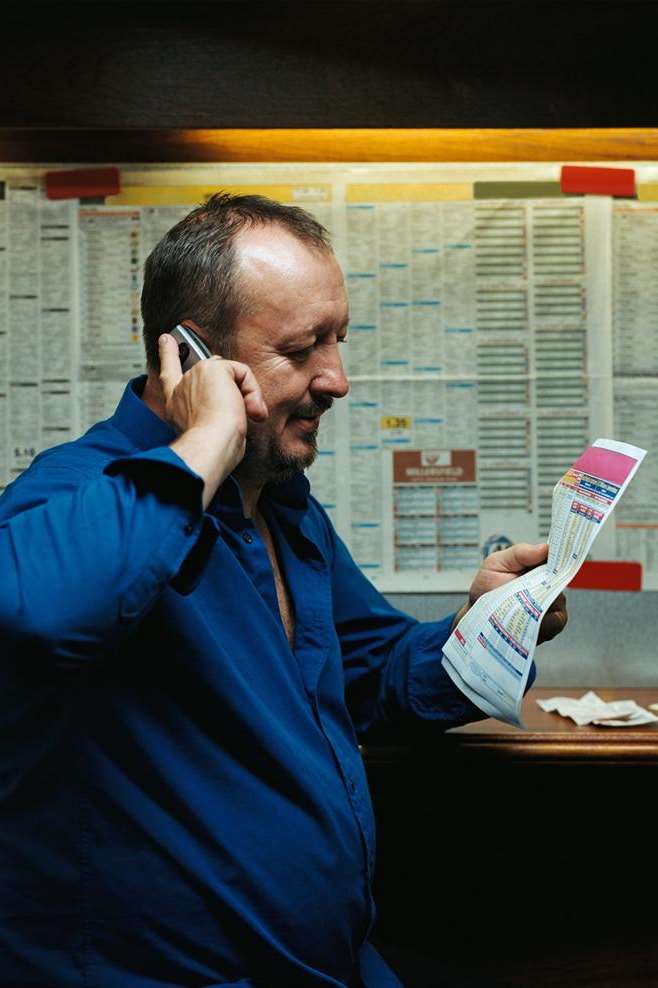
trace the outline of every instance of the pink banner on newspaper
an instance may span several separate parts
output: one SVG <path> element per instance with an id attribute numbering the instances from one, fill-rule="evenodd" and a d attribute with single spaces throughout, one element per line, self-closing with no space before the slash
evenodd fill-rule
<path id="1" fill-rule="evenodd" d="M 601 447 L 591 446 L 583 453 L 573 465 L 574 469 L 617 484 L 621 486 L 633 469 L 637 461 L 633 458 L 625 454 Z"/>

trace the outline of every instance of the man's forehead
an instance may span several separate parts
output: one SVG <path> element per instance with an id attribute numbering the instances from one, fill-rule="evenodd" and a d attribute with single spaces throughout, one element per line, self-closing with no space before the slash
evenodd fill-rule
<path id="1" fill-rule="evenodd" d="M 243 230 L 236 240 L 237 259 L 242 287 L 250 300 L 245 313 L 251 321 L 254 317 L 280 320 L 277 332 L 277 339 L 281 345 L 293 344 L 318 331 L 341 331 L 347 321 L 348 306 L 343 274 L 332 252 L 303 243 L 285 229 L 272 224 Z M 287 342 L 282 338 L 289 334 L 290 338 Z"/>
<path id="2" fill-rule="evenodd" d="M 296 271 L 320 266 L 325 269 L 329 266 L 336 269 L 336 274 L 341 277 L 340 269 L 330 249 L 324 249 L 305 243 L 283 227 L 277 224 L 257 224 L 241 231 L 235 238 L 234 246 L 240 267 L 246 272 L 251 270 L 260 274 L 268 273 L 275 277 L 279 274 L 288 276 Z"/>

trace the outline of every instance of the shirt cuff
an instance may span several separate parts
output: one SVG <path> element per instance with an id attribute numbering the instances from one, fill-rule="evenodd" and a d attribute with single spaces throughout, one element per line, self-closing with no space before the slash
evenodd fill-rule
<path id="1" fill-rule="evenodd" d="M 443 647 L 450 636 L 455 615 L 451 615 L 441 621 L 423 624 L 420 640 L 409 670 L 409 705 L 419 719 L 440 724 L 445 729 L 489 717 L 464 694 L 447 673 L 442 663 Z M 524 693 L 531 688 L 536 678 L 537 669 L 533 660 Z"/>
<path id="2" fill-rule="evenodd" d="M 112 476 L 120 474 L 130 478 L 138 490 L 155 494 L 163 503 L 176 504 L 189 513 L 189 522 L 185 530 L 189 538 L 197 529 L 197 537 L 184 557 L 175 574 L 167 580 L 171 587 L 183 596 L 191 593 L 198 584 L 219 534 L 210 517 L 204 514 L 202 497 L 205 482 L 169 446 L 152 449 L 129 457 L 118 458 L 107 465 L 103 473 Z"/>
<path id="3" fill-rule="evenodd" d="M 199 522 L 203 513 L 202 499 L 204 483 L 203 479 L 188 467 L 186 463 L 169 447 L 161 447 L 127 457 L 115 459 L 106 466 L 103 472 L 110 476 L 122 474 L 131 478 L 138 488 L 157 494 L 158 498 L 168 503 L 176 503 L 196 514 Z"/>
<path id="4" fill-rule="evenodd" d="M 484 713 L 462 693 L 447 673 L 442 664 L 443 647 L 450 636 L 455 615 L 451 614 L 441 621 L 424 623 L 419 626 L 419 639 L 410 664 L 408 695 L 409 705 L 416 717 L 423 721 L 429 721 L 445 729 L 486 717 Z"/>

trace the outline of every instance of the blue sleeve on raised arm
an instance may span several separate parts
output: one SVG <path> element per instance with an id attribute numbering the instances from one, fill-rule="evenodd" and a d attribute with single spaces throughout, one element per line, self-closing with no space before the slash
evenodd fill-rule
<path id="1" fill-rule="evenodd" d="M 0 605 L 0 632 L 6 641 L 14 641 L 69 665 L 97 657 L 149 609 L 166 584 L 184 593 L 193 586 L 217 534 L 202 509 L 203 482 L 168 446 L 111 461 L 102 474 L 89 477 L 72 469 L 47 463 L 35 466 L 11 486 L 0 501 L 0 530 L 10 571 Z"/>

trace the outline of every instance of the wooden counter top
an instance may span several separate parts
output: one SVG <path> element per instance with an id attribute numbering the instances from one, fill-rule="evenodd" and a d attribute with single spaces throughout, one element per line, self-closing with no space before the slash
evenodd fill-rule
<path id="1" fill-rule="evenodd" d="M 453 755 L 478 762 L 487 760 L 523 764 L 594 764 L 637 765 L 658 764 L 658 723 L 651 723 L 639 728 L 580 726 L 555 713 L 545 713 L 537 704 L 536 700 L 556 696 L 580 697 L 591 688 L 605 700 L 634 699 L 641 707 L 658 702 L 658 688 L 625 688 L 610 689 L 586 687 L 573 689 L 555 687 L 532 689 L 524 699 L 522 714 L 527 730 L 521 730 L 490 718 L 450 730 L 437 739 L 436 749 L 429 751 L 423 746 L 423 755 L 429 759 L 448 750 Z M 364 752 L 366 764 L 379 765 L 401 763 L 411 755 L 411 749 L 367 747 Z"/>

